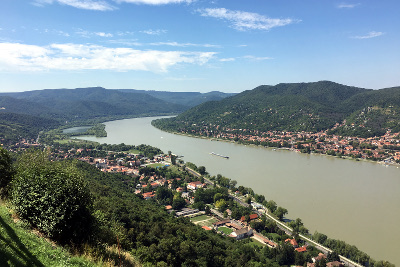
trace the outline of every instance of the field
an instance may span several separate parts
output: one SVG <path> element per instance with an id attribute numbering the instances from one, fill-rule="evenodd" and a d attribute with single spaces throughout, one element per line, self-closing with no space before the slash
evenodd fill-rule
<path id="1" fill-rule="evenodd" d="M 222 227 L 218 227 L 218 231 L 222 231 L 224 234 L 228 235 L 232 233 L 233 231 L 232 229 L 227 227 L 221 226 Z"/>
<path id="2" fill-rule="evenodd" d="M 165 166 L 165 164 L 159 163 L 155 163 L 151 164 L 148 164 L 147 166 L 155 168 L 161 167 Z"/>
<path id="3" fill-rule="evenodd" d="M 205 226 L 212 227 L 213 223 L 217 221 L 219 221 L 213 217 L 205 215 L 201 215 L 196 217 L 191 218 L 191 221 L 195 224 L 199 225 L 200 226 Z"/>

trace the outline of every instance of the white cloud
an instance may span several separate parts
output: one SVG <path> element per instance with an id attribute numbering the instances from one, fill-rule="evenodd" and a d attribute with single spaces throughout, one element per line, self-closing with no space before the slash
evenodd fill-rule
<path id="1" fill-rule="evenodd" d="M 97 32 L 95 33 L 94 34 L 101 37 L 113 37 L 113 34 L 109 33 L 99 32 Z"/>
<path id="2" fill-rule="evenodd" d="M 270 57 L 257 57 L 250 55 L 246 55 L 248 56 L 244 56 L 243 58 L 254 61 L 258 61 L 269 60 L 274 59 Z"/>
<path id="3" fill-rule="evenodd" d="M 384 34 L 385 33 L 381 32 L 372 31 L 368 33 L 368 34 L 360 36 L 355 36 L 351 38 L 358 39 L 368 39 L 378 37 L 384 35 Z"/>
<path id="4" fill-rule="evenodd" d="M 150 35 L 159 35 L 163 34 L 167 32 L 167 30 L 159 30 L 161 29 L 154 30 L 148 29 L 150 30 L 141 31 L 141 33 L 144 33 Z"/>
<path id="5" fill-rule="evenodd" d="M 185 3 L 189 4 L 195 1 L 196 0 L 113 0 L 120 3 L 123 2 L 137 4 L 142 4 L 155 5 L 174 4 Z"/>
<path id="6" fill-rule="evenodd" d="M 343 9 L 351 9 L 355 7 L 360 5 L 360 3 L 352 4 L 342 3 L 340 4 L 336 7 Z"/>
<path id="7" fill-rule="evenodd" d="M 177 51 L 137 50 L 129 48 L 111 48 L 95 45 L 61 44 L 53 44 L 46 46 L 29 45 L 17 43 L 0 43 L 0 71 L 37 71 L 60 70 L 100 70 L 123 71 L 136 70 L 158 72 L 166 72 L 171 67 L 175 65 L 184 63 L 201 65 L 207 63 L 217 53 L 213 52 L 189 52 Z"/>
<path id="8" fill-rule="evenodd" d="M 275 27 L 284 26 L 296 22 L 300 22 L 297 20 L 287 18 L 285 19 L 271 18 L 255 13 L 246 12 L 229 10 L 224 8 L 207 8 L 205 9 L 198 9 L 197 11 L 203 16 L 207 17 L 211 17 L 225 20 L 231 23 L 231 26 L 235 29 L 242 31 L 249 30 L 269 30 Z"/>
<path id="9" fill-rule="evenodd" d="M 90 38 L 92 36 L 109 37 L 113 37 L 113 35 L 112 33 L 98 32 L 90 32 L 82 29 L 78 29 L 76 33 L 77 34 L 81 36 L 86 38 Z"/>
<path id="10" fill-rule="evenodd" d="M 34 5 L 39 6 L 43 6 L 47 4 L 59 3 L 59 4 L 71 6 L 76 8 L 89 10 L 104 11 L 115 10 L 116 8 L 107 2 L 103 0 L 34 0 Z"/>
<path id="11" fill-rule="evenodd" d="M 210 44 L 201 44 L 187 43 L 169 42 L 158 42 L 156 43 L 150 43 L 150 45 L 157 46 L 166 46 L 183 47 L 198 47 L 215 48 L 219 48 L 222 46 Z"/>
<path id="12" fill-rule="evenodd" d="M 228 62 L 235 61 L 235 58 L 223 58 L 219 60 L 222 62 Z"/>

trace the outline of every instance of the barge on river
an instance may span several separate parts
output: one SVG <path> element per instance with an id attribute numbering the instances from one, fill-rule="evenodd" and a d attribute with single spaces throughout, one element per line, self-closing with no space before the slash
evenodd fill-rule
<path id="1" fill-rule="evenodd" d="M 228 158 L 230 157 L 226 156 L 212 152 L 209 154 L 221 157 L 226 159 L 230 159 Z"/>

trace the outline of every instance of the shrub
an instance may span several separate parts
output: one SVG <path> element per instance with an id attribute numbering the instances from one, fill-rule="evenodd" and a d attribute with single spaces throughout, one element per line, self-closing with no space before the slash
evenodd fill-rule
<path id="1" fill-rule="evenodd" d="M 40 230 L 54 239 L 62 243 L 75 242 L 80 242 L 88 236 L 92 221 L 90 213 L 90 208 L 92 204 L 90 193 L 79 172 L 72 162 L 51 162 L 45 159 L 44 153 L 38 152 L 29 153 L 21 158 L 22 162 L 20 165 L 12 186 L 12 201 L 15 206 L 18 214 Z"/>
<path id="2" fill-rule="evenodd" d="M 8 194 L 8 186 L 11 181 L 13 177 L 14 171 L 12 165 L 12 161 L 8 151 L 1 147 L 0 148 L 0 196 L 7 196 Z"/>

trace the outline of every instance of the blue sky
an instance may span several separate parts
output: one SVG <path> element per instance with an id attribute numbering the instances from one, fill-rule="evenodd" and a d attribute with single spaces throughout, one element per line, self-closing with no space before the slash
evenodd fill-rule
<path id="1" fill-rule="evenodd" d="M 175 91 L 194 91 L 207 92 L 215 90 L 227 92 L 240 92 L 264 84 L 271 85 L 283 83 L 329 80 L 348 85 L 376 89 L 400 85 L 400 0 L 369 1 L 305 0 L 95 0 L 2 0 L 0 4 L 0 92 L 22 91 L 53 88 L 71 88 L 97 86 L 112 88 Z"/>

